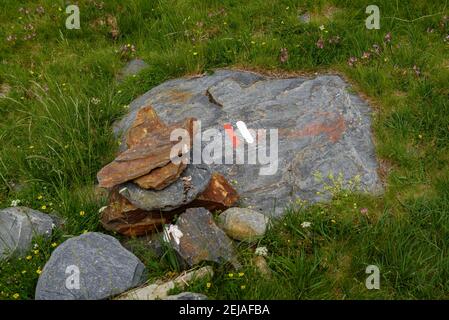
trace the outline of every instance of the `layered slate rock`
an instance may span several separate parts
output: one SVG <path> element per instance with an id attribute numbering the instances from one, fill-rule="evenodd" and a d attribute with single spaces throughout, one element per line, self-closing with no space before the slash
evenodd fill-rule
<path id="1" fill-rule="evenodd" d="M 245 208 L 230 208 L 219 215 L 219 226 L 225 231 L 227 235 L 236 240 L 249 242 L 254 241 L 262 237 L 265 233 L 267 228 L 268 218 L 263 214 L 253 210 Z"/>
<path id="2" fill-rule="evenodd" d="M 111 192 L 109 198 L 109 204 L 101 213 L 100 221 L 105 230 L 114 231 L 127 236 L 141 236 L 162 228 L 163 225 L 169 223 L 176 212 L 164 213 L 157 211 L 152 212 L 140 209 L 135 206 L 124 197 L 120 195 L 118 188 L 114 188 Z"/>
<path id="3" fill-rule="evenodd" d="M 37 284 L 35 296 L 37 300 L 93 300 L 104 299 L 116 295 L 141 284 L 146 280 L 145 267 L 139 259 L 121 245 L 118 240 L 113 237 L 99 233 L 88 233 L 70 239 L 62 243 L 52 254 L 49 260 L 44 267 Z M 75 277 L 79 277 L 79 286 Z"/>
<path id="4" fill-rule="evenodd" d="M 25 207 L 11 207 L 0 210 L 0 259 L 4 259 L 12 255 L 20 255 L 29 250 L 32 242 L 32 238 L 39 235 L 44 236 L 51 236 L 52 230 L 54 223 L 53 219 L 48 215 L 36 210 Z"/>
<path id="5" fill-rule="evenodd" d="M 191 267 L 203 261 L 215 262 L 220 264 L 225 263 L 230 263 L 236 268 L 240 267 L 233 244 L 232 240 L 216 225 L 210 212 L 203 208 L 188 208 L 178 219 L 175 225 L 178 232 L 176 235 L 167 235 L 167 239 L 172 248 L 176 251 L 181 260 Z"/>
<path id="6" fill-rule="evenodd" d="M 170 136 L 173 130 L 178 129 L 185 129 L 192 137 L 195 133 L 193 126 L 194 118 L 187 118 L 182 121 L 166 125 L 160 121 L 156 114 L 149 105 L 139 111 L 131 126 L 127 131 L 126 144 L 129 148 L 121 153 L 110 163 L 101 169 L 97 175 L 100 187 L 111 188 L 121 183 L 136 179 L 138 184 L 142 186 L 158 189 L 162 189 L 171 183 L 178 177 L 185 167 L 184 164 L 174 165 L 174 171 L 170 156 L 171 150 L 179 141 L 170 141 Z M 182 146 L 186 150 L 190 150 L 190 142 Z M 172 169 L 166 170 L 161 169 L 167 165 Z"/>
<path id="7" fill-rule="evenodd" d="M 141 209 L 149 211 L 157 210 L 164 211 L 170 211 L 191 203 L 196 197 L 206 189 L 211 179 L 211 171 L 207 165 L 189 165 L 180 178 L 166 188 L 156 191 L 143 189 L 134 183 L 127 183 L 120 187 L 119 193 L 131 202 L 135 206 Z"/>
<path id="8" fill-rule="evenodd" d="M 132 125 L 139 110 L 150 103 L 161 119 L 166 122 L 180 121 L 188 116 L 201 120 L 201 131 L 211 128 L 219 129 L 225 138 L 224 123 L 235 125 L 237 121 L 244 121 L 249 129 L 278 129 L 278 169 L 273 175 L 259 175 L 260 169 L 267 166 L 260 164 L 212 164 L 211 169 L 220 173 L 229 181 L 236 181 L 235 187 L 244 204 L 269 215 L 282 213 L 284 208 L 299 197 L 312 202 L 326 200 L 330 197 L 323 194 L 323 181 L 316 180 L 313 172 L 319 172 L 326 179 L 331 172 L 335 176 L 341 173 L 345 183 L 359 175 L 363 192 L 382 193 L 382 187 L 376 171 L 377 167 L 370 127 L 370 106 L 359 97 L 348 90 L 349 85 L 337 75 L 320 75 L 312 78 L 302 77 L 282 79 L 265 77 L 256 73 L 227 70 L 219 70 L 211 75 L 177 79 L 166 82 L 154 88 L 135 100 L 130 105 L 130 113 L 115 125 L 115 134 L 125 133 Z M 266 154 L 271 152 L 271 145 L 268 138 Z M 203 142 L 201 150 L 208 144 Z"/>

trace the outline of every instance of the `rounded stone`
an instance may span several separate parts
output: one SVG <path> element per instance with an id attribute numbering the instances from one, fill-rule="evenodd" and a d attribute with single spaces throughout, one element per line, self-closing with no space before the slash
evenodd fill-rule
<path id="1" fill-rule="evenodd" d="M 230 237 L 237 240 L 250 242 L 261 238 L 265 233 L 267 228 L 268 218 L 263 214 L 247 208 L 230 208 L 223 212 L 219 217 L 219 225 L 226 233 Z"/>

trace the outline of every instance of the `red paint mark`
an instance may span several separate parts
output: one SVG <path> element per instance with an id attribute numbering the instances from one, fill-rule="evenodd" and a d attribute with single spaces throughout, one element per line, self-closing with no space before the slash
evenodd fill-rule
<path id="1" fill-rule="evenodd" d="M 231 124 L 227 123 L 225 125 L 224 123 L 224 128 L 227 135 L 228 135 L 232 142 L 233 148 L 236 148 L 238 145 L 238 139 L 236 135 L 234 135 L 234 132 L 233 127 Z"/>
<path id="2" fill-rule="evenodd" d="M 336 119 L 331 121 L 311 123 L 304 128 L 300 130 L 296 130 L 280 129 L 280 135 L 293 138 L 300 138 L 308 136 L 316 136 L 325 133 L 330 141 L 334 143 L 339 140 L 346 129 L 346 125 L 343 117 L 340 116 Z"/>

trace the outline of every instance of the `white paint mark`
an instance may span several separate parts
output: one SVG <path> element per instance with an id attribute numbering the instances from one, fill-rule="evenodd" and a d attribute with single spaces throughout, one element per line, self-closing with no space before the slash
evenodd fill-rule
<path id="1" fill-rule="evenodd" d="M 238 121 L 236 124 L 238 129 L 242 135 L 245 140 L 250 144 L 254 142 L 254 139 L 248 129 L 246 125 L 243 121 Z"/>

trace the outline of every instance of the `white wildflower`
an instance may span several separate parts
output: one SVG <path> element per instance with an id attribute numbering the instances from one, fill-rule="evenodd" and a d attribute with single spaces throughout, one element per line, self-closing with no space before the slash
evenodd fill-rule
<path id="1" fill-rule="evenodd" d="M 11 207 L 15 207 L 19 205 L 21 201 L 22 200 L 17 199 L 16 200 L 12 200 L 11 203 Z"/>
<path id="2" fill-rule="evenodd" d="M 91 102 L 96 105 L 101 102 L 101 100 L 95 97 L 93 97 L 92 99 L 91 97 Z"/>
<path id="3" fill-rule="evenodd" d="M 171 237 L 174 241 L 175 241 L 178 246 L 180 242 L 180 238 L 184 235 L 183 234 L 179 229 L 178 226 L 170 224 L 169 226 L 165 226 L 164 229 L 164 231 L 163 238 L 165 242 L 170 242 Z"/>
<path id="4" fill-rule="evenodd" d="M 255 254 L 261 256 L 267 256 L 268 254 L 268 249 L 265 247 L 257 247 L 255 251 Z"/>
<path id="5" fill-rule="evenodd" d="M 301 227 L 304 228 L 309 228 L 311 226 L 311 222 L 310 222 L 304 221 L 306 222 L 301 223 Z"/>

